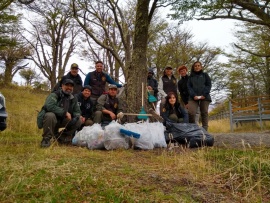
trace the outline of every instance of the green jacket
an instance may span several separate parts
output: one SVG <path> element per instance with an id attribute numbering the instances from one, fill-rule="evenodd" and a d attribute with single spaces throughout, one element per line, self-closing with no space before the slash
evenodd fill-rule
<path id="1" fill-rule="evenodd" d="M 57 119 L 61 120 L 65 118 L 66 112 L 68 112 L 71 114 L 72 118 L 77 117 L 79 117 L 81 114 L 80 108 L 77 102 L 77 98 L 72 95 L 73 94 L 68 95 L 64 94 L 62 90 L 59 90 L 52 93 L 47 97 L 44 105 L 38 115 L 37 119 L 37 123 L 39 128 L 42 128 L 43 118 L 46 112 L 52 112 L 56 115 Z"/>

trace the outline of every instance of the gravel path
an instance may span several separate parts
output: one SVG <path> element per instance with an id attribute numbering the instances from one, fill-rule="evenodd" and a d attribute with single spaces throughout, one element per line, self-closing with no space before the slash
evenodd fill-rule
<path id="1" fill-rule="evenodd" d="M 270 147 L 270 131 L 266 131 L 268 132 L 250 133 L 215 133 L 211 134 L 215 139 L 214 146 L 223 147 L 234 148 L 238 148 L 249 147 L 249 145 L 252 147 L 259 147 L 261 146 L 266 147 Z"/>

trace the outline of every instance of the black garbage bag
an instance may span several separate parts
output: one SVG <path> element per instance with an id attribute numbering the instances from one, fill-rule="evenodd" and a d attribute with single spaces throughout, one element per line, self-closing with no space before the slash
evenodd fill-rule
<path id="1" fill-rule="evenodd" d="M 167 143 L 172 142 L 177 142 L 177 143 L 185 145 L 190 148 L 193 148 L 205 146 L 213 146 L 214 142 L 214 138 L 203 128 L 198 126 L 197 124 L 189 123 L 166 123 L 165 139 Z"/>

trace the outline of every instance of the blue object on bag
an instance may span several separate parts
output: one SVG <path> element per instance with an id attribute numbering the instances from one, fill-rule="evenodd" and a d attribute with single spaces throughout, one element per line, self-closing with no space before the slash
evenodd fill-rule
<path id="1" fill-rule="evenodd" d="M 140 137 L 140 134 L 127 130 L 123 129 L 120 129 L 120 133 L 124 134 L 128 136 L 133 137 L 137 139 L 141 138 Z"/>

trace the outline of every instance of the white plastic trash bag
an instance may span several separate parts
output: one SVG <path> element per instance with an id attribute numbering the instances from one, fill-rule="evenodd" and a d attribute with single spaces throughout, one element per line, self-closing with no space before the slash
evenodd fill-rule
<path id="1" fill-rule="evenodd" d="M 72 141 L 73 144 L 79 146 L 86 146 L 90 149 L 104 149 L 104 131 L 101 126 L 100 124 L 96 124 L 96 123 L 91 126 L 86 126 L 80 131 L 75 135 Z"/>
<path id="2" fill-rule="evenodd" d="M 137 148 L 145 150 L 150 150 L 154 148 L 153 140 L 152 139 L 152 135 L 149 129 L 147 128 L 150 126 L 146 125 L 149 123 L 144 122 L 146 123 L 128 123 L 124 125 L 126 129 L 137 133 L 140 134 L 140 138 L 138 139 L 134 139 L 134 146 Z"/>
<path id="3" fill-rule="evenodd" d="M 159 122 L 155 122 L 151 123 L 147 123 L 148 125 L 148 129 L 152 136 L 152 141 L 155 148 L 166 148 L 167 146 L 164 133 L 166 129 L 165 128 L 163 124 Z"/>
<path id="4" fill-rule="evenodd" d="M 120 129 L 125 127 L 120 124 L 114 121 L 113 120 L 110 124 L 105 127 L 104 134 L 104 145 L 107 150 L 122 149 L 128 149 L 129 147 L 129 138 L 120 134 Z"/>

